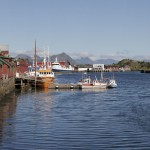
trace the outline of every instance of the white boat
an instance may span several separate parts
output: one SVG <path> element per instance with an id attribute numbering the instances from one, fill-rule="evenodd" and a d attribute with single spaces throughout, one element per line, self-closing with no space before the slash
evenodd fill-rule
<path id="1" fill-rule="evenodd" d="M 107 87 L 107 83 L 95 82 L 94 84 L 94 82 L 91 84 L 83 84 L 81 85 L 81 89 L 106 89 Z"/>
<path id="2" fill-rule="evenodd" d="M 103 74 L 101 71 L 101 76 L 100 80 L 97 80 L 96 76 L 95 79 L 96 80 L 92 80 L 90 77 L 89 75 L 89 77 L 85 76 L 83 76 L 81 81 L 78 82 L 78 84 L 81 88 L 82 89 L 94 89 L 92 88 L 96 89 L 100 89 L 111 88 L 116 88 L 117 86 L 116 79 L 115 81 L 114 77 L 111 79 L 108 78 L 106 79 L 103 78 Z"/>
<path id="3" fill-rule="evenodd" d="M 88 77 L 86 77 L 82 79 L 82 80 L 78 82 L 78 86 L 79 85 L 81 89 L 106 89 L 107 87 L 107 82 L 104 82 L 97 80 L 97 78 L 94 80 L 91 79 L 90 76 Z"/>
<path id="4" fill-rule="evenodd" d="M 115 81 L 114 75 L 114 73 L 112 77 L 112 78 L 108 80 L 108 84 L 107 87 L 110 88 L 116 88 L 117 86 L 116 79 Z"/>
<path id="5" fill-rule="evenodd" d="M 57 56 L 55 59 L 55 62 L 52 63 L 52 71 L 55 72 L 63 72 L 61 73 L 66 72 L 70 72 L 74 71 L 74 66 L 73 68 L 69 62 L 67 63 L 69 63 L 69 67 L 63 66 L 57 61 Z"/>
<path id="6" fill-rule="evenodd" d="M 109 88 L 116 88 L 117 87 L 117 83 L 116 83 L 115 79 L 110 79 L 107 86 Z"/>

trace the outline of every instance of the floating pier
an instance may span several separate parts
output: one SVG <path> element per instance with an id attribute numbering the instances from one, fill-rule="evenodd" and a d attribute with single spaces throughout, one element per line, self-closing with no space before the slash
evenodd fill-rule
<path id="1" fill-rule="evenodd" d="M 29 83 L 31 79 L 26 77 L 16 77 L 15 80 L 15 88 L 20 89 L 26 89 L 30 88 L 30 83 Z"/>
<path id="2" fill-rule="evenodd" d="M 52 84 L 54 85 L 49 85 L 49 89 L 81 89 L 81 86 L 76 84 Z"/>

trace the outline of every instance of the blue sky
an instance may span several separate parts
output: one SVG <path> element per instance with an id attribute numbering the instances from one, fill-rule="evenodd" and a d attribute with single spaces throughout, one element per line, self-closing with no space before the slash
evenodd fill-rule
<path id="1" fill-rule="evenodd" d="M 89 56 L 92 58 L 112 58 L 116 59 L 125 58 L 141 57 L 150 58 L 150 0 L 0 0 L 0 44 L 8 44 L 10 53 L 21 53 L 33 51 L 35 38 L 37 42 L 37 48 L 40 50 L 48 47 L 51 55 L 65 52 L 74 58 L 82 56 Z"/>

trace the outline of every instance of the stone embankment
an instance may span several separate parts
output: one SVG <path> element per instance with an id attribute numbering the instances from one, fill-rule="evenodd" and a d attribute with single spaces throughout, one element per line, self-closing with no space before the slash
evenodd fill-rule
<path id="1" fill-rule="evenodd" d="M 10 79 L 0 80 L 0 101 L 1 99 L 1 98 L 5 96 L 7 94 L 15 89 L 14 78 L 8 78 Z"/>

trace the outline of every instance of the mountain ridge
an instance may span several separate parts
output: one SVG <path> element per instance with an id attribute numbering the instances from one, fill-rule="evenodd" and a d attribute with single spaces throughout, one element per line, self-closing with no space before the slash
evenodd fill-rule
<path id="1" fill-rule="evenodd" d="M 101 64 L 110 65 L 114 63 L 117 63 L 118 61 L 111 59 L 103 59 L 93 60 L 88 57 L 82 57 L 79 59 L 74 59 L 64 52 L 62 52 L 62 53 L 50 56 L 50 61 L 54 62 L 57 56 L 57 60 L 60 61 L 65 61 L 65 62 L 69 61 L 72 65 L 87 64 Z M 26 54 L 18 54 L 15 58 L 29 59 L 27 60 L 31 63 L 33 62 L 33 58 L 30 56 Z M 37 61 L 42 61 L 43 59 L 44 58 L 37 55 Z"/>

